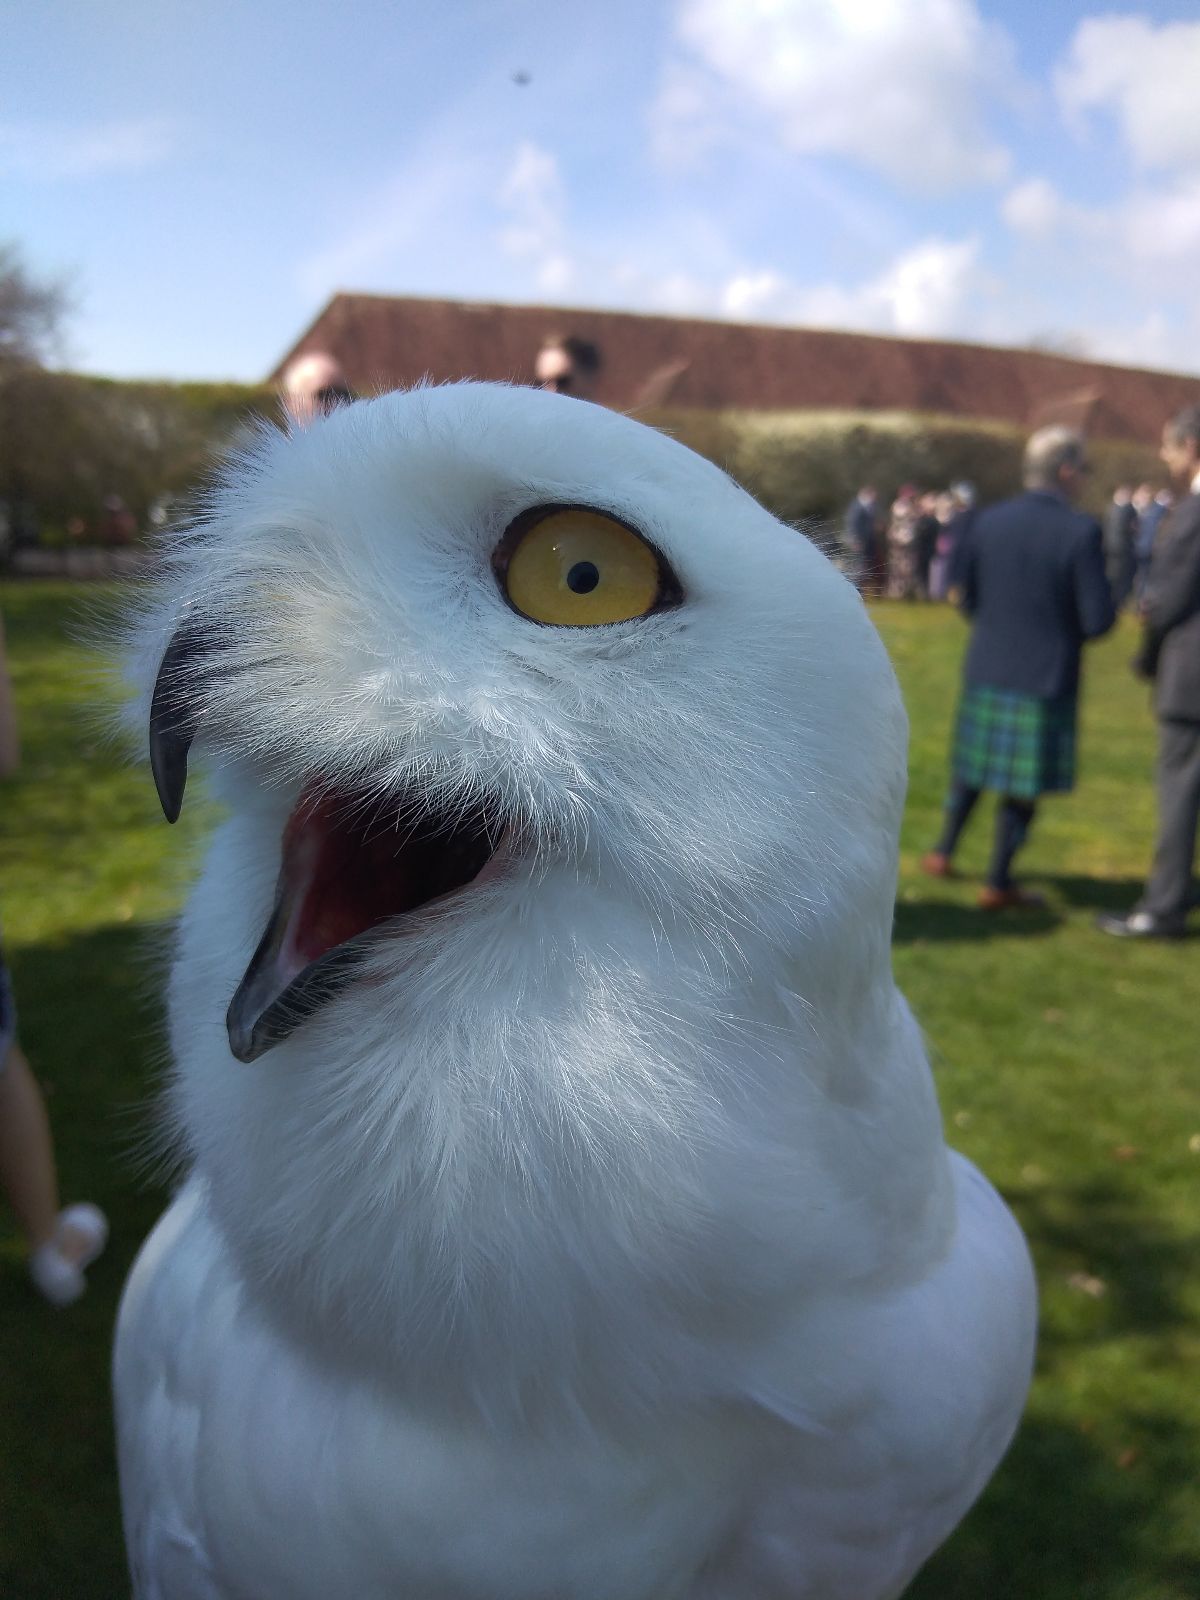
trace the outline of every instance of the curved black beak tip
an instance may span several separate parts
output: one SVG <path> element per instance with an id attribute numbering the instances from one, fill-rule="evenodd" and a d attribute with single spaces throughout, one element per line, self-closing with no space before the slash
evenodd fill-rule
<path id="1" fill-rule="evenodd" d="M 175 823 L 181 813 L 187 777 L 187 757 L 191 739 L 176 731 L 156 729 L 152 717 L 150 743 L 150 756 L 152 772 L 158 797 L 166 820 L 171 824 Z"/>
<path id="2" fill-rule="evenodd" d="M 204 651 L 204 639 L 193 623 L 185 619 L 172 634 L 160 663 L 152 694 L 149 723 L 149 749 L 152 771 L 158 796 L 167 822 L 174 823 L 180 815 L 186 786 L 188 753 L 197 731 L 198 713 L 194 700 L 195 690 L 184 676 L 188 666 Z"/>

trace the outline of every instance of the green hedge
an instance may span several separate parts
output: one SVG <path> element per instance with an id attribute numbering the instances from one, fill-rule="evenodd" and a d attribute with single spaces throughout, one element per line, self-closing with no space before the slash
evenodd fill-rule
<path id="1" fill-rule="evenodd" d="M 777 517 L 797 525 L 838 523 L 855 492 L 865 483 L 873 483 L 886 505 L 905 482 L 923 489 L 942 489 L 963 478 L 974 484 L 984 503 L 1017 492 L 1026 431 L 1007 424 L 914 413 L 829 411 L 775 413 L 672 411 L 644 413 L 641 419 L 669 433 L 724 468 Z M 1099 513 L 1118 483 L 1163 482 L 1163 470 L 1153 448 L 1122 441 L 1093 441 L 1088 445 L 1093 467 L 1085 503 Z"/>
<path id="2" fill-rule="evenodd" d="M 84 525 L 83 543 L 103 536 L 105 497 L 118 494 L 143 531 L 156 505 L 182 506 L 209 474 L 215 461 L 256 415 L 278 416 L 278 402 L 272 391 L 260 386 L 229 384 L 126 382 L 29 367 L 8 375 L 0 385 L 0 505 L 21 537 L 35 535 L 44 543 L 63 542 L 67 525 L 76 519 Z"/>
<path id="3" fill-rule="evenodd" d="M 69 520 L 82 519 L 89 539 L 100 526 L 104 497 L 119 494 L 143 530 L 156 505 L 183 506 L 254 415 L 278 417 L 278 399 L 270 388 L 240 384 L 127 382 L 33 369 L 0 384 L 0 498 L 48 543 L 63 539 Z M 820 411 L 776 413 L 660 410 L 641 414 L 641 420 L 669 432 L 727 470 L 777 516 L 818 535 L 838 530 L 846 507 L 861 484 L 872 482 L 886 505 L 903 482 L 937 490 L 963 478 L 974 483 L 985 502 L 1017 490 L 1025 432 L 1001 423 L 899 412 Z M 1091 445 L 1094 468 L 1086 504 L 1099 512 L 1118 482 L 1164 481 L 1154 449 L 1125 442 L 1098 441 Z"/>

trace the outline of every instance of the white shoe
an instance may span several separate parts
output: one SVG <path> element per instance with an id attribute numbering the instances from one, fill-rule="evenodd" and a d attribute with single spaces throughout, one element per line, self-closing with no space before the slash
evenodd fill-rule
<path id="1" fill-rule="evenodd" d="M 67 1207 L 59 1214 L 53 1239 L 32 1253 L 29 1263 L 30 1275 L 36 1287 L 49 1302 L 57 1307 L 66 1307 L 80 1298 L 86 1289 L 85 1270 L 102 1253 L 108 1238 L 108 1223 L 102 1211 L 93 1204 L 84 1202 Z M 75 1260 L 63 1252 L 63 1239 L 68 1232 L 84 1241 L 84 1248 Z"/>

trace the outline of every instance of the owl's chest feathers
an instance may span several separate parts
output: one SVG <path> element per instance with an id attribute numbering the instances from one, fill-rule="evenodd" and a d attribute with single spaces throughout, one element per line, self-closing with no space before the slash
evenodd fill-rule
<path id="1" fill-rule="evenodd" d="M 643 1406 L 667 1396 L 701 1402 L 723 1392 L 729 1371 L 797 1302 L 898 1252 L 887 1235 L 912 1215 L 858 1181 L 831 1183 L 820 1150 L 826 1143 L 844 1171 L 887 1170 L 848 1123 L 877 1127 L 881 1118 L 870 1104 L 853 1112 L 797 1077 L 788 1096 L 771 1097 L 763 1063 L 740 1062 L 741 1092 L 725 1097 L 680 1067 L 665 1097 L 616 1061 L 590 1071 L 508 1071 L 498 1057 L 453 1075 L 429 1063 L 411 1076 L 403 1112 L 387 1123 L 386 1141 L 361 1126 L 326 1169 L 315 1144 L 281 1171 L 290 1217 L 310 1206 L 308 1219 L 271 1239 L 256 1232 L 244 1209 L 235 1217 L 216 1204 L 242 1265 L 244 1281 L 274 1299 L 285 1325 L 317 1330 L 316 1338 L 424 1399 L 469 1397 L 482 1409 Z"/>

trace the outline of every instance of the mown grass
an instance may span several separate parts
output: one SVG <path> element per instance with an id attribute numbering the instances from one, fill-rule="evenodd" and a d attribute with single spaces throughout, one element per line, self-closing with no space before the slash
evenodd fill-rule
<path id="1" fill-rule="evenodd" d="M 1039 1374 L 1025 1425 L 1005 1465 L 965 1525 L 913 1586 L 916 1600 L 1182 1600 L 1200 1593 L 1200 1243 L 1195 1199 L 1200 1172 L 1200 1079 L 1196 1021 L 1200 943 L 1130 948 L 1099 936 L 1090 925 L 1097 907 L 1131 903 L 1145 868 L 1153 826 L 1152 729 L 1144 691 L 1127 673 L 1131 624 L 1089 653 L 1081 789 L 1046 804 L 1025 857 L 1027 875 L 1049 893 L 1047 912 L 986 919 L 973 906 L 975 883 L 933 884 L 916 876 L 915 861 L 936 832 L 963 627 L 949 610 L 883 605 L 876 614 L 905 686 L 912 723 L 912 772 L 896 929 L 896 972 L 929 1034 L 950 1138 L 995 1179 L 1014 1205 L 1033 1245 L 1044 1299 Z M 107 1600 L 127 1594 L 114 1472 L 107 1370 L 116 1297 L 135 1250 L 163 1204 L 162 1182 L 134 1159 L 161 1062 L 158 947 L 204 830 L 203 807 L 191 807 L 174 831 L 162 824 L 146 772 L 127 769 L 83 708 L 103 697 L 89 652 L 65 631 L 96 591 L 33 584 L 10 586 L 2 599 L 24 731 L 25 768 L 0 794 L 0 906 L 27 1050 L 48 1090 L 65 1195 L 103 1203 L 113 1223 L 113 1241 L 79 1307 L 55 1315 L 26 1286 L 17 1238 L 0 1233 L 0 1594 L 26 1600 Z M 978 818 L 962 855 L 967 872 L 982 870 L 991 817 Z"/>

